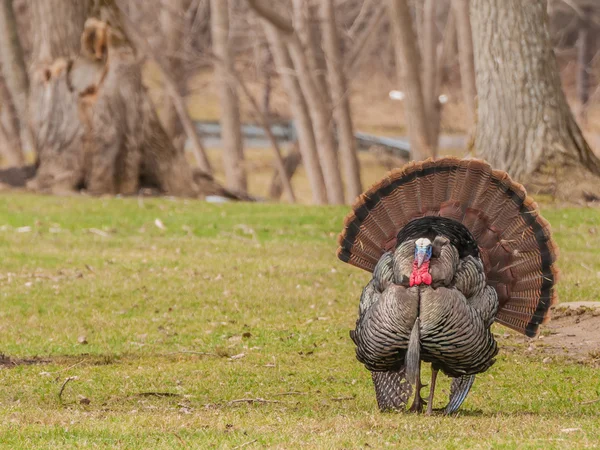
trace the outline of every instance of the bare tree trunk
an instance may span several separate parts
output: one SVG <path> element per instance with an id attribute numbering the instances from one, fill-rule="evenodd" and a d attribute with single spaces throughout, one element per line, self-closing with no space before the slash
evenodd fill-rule
<path id="1" fill-rule="evenodd" d="M 439 92 L 443 83 L 446 78 L 453 57 L 456 50 L 456 26 L 455 15 L 449 10 L 443 34 L 442 41 L 439 45 L 437 57 L 436 86 L 436 91 Z"/>
<path id="2" fill-rule="evenodd" d="M 586 113 L 589 99 L 590 81 L 590 75 L 592 71 L 592 61 L 594 57 L 594 28 L 590 18 L 593 16 L 593 10 L 590 6 L 583 9 L 584 16 L 580 18 L 579 34 L 577 43 L 578 47 L 577 92 L 580 104 L 578 114 L 581 123 L 585 123 L 587 119 Z"/>
<path id="3" fill-rule="evenodd" d="M 268 117 L 271 115 L 271 96 L 273 87 L 272 78 L 273 57 L 268 45 L 268 43 L 263 42 L 261 46 L 262 52 L 261 68 L 259 70 L 262 79 L 264 84 L 263 87 L 261 107 L 264 114 Z"/>
<path id="4" fill-rule="evenodd" d="M 192 152 L 200 170 L 212 177 L 212 169 L 205 149 L 193 122 L 188 113 L 186 104 L 184 98 L 180 95 L 177 81 L 175 80 L 167 69 L 168 65 L 160 55 L 151 48 L 149 43 L 137 31 L 133 22 L 125 14 L 121 15 L 122 20 L 126 26 L 127 33 L 132 40 L 135 46 L 150 59 L 154 61 L 160 74 L 164 88 L 172 106 L 177 114 L 178 122 L 182 127 L 185 133 L 183 140 L 187 136 L 191 143 Z M 178 149 L 174 142 L 175 149 L 184 157 L 184 150 L 183 146 Z M 173 142 L 173 136 L 169 135 L 169 136 Z"/>
<path id="5" fill-rule="evenodd" d="M 411 148 L 412 158 L 418 160 L 433 155 L 432 147 L 429 141 L 429 135 L 426 111 L 424 102 L 420 77 L 420 58 L 407 0 L 388 0 L 388 4 L 395 48 L 395 58 L 398 75 L 402 82 L 405 93 L 405 105 L 409 139 Z"/>
<path id="6" fill-rule="evenodd" d="M 496 168 L 505 170 L 518 179 L 522 179 L 546 167 L 561 168 L 572 166 L 582 166 L 594 174 L 600 175 L 600 162 L 590 149 L 574 119 L 562 89 L 555 56 L 550 42 L 546 0 L 472 0 L 471 6 L 477 89 L 479 96 L 475 144 L 478 154 L 489 161 Z"/>
<path id="7" fill-rule="evenodd" d="M 321 15 L 323 31 L 323 41 L 325 54 L 328 66 L 328 75 L 333 107 L 333 111 L 338 134 L 338 139 L 345 179 L 345 185 L 347 190 L 348 200 L 352 201 L 362 193 L 362 188 L 360 176 L 360 167 L 356 147 L 351 114 L 348 88 L 346 79 L 343 72 L 343 64 L 337 32 L 333 0 L 326 0 L 321 3 Z"/>
<path id="8" fill-rule="evenodd" d="M 231 74 L 234 69 L 234 61 L 231 52 L 229 36 L 229 0 L 211 0 L 211 23 L 214 54 L 222 63 L 215 66 L 215 73 L 219 88 L 221 107 L 221 114 L 220 118 L 223 144 L 223 159 L 227 184 L 230 189 L 243 193 L 247 191 L 247 177 L 244 165 L 244 159 L 239 106 L 236 85 Z"/>
<path id="9" fill-rule="evenodd" d="M 301 162 L 301 155 L 296 145 L 292 147 L 292 148 L 284 158 L 283 164 L 284 164 L 286 176 L 289 180 L 292 178 Z M 269 197 L 275 200 L 280 198 L 283 191 L 283 183 L 279 172 L 275 172 L 271 181 L 269 192 Z"/>
<path id="10" fill-rule="evenodd" d="M 475 124 L 476 104 L 476 98 L 477 92 L 476 88 L 473 49 L 473 37 L 469 12 L 469 0 L 452 0 L 452 10 L 455 18 L 458 41 L 459 62 L 463 95 L 470 124 Z"/>
<path id="11" fill-rule="evenodd" d="M 190 0 L 171 0 L 169 3 L 169 8 L 163 8 L 160 13 L 160 20 L 164 34 L 166 54 L 165 60 L 167 64 L 165 68 L 171 75 L 175 83 L 177 94 L 182 97 L 185 97 L 187 93 L 187 85 L 183 70 L 181 56 L 181 47 L 183 44 L 183 22 L 182 17 L 188 6 Z M 169 93 L 170 88 L 165 86 L 166 95 L 164 97 L 164 104 L 163 121 L 165 130 L 179 151 L 183 151 L 186 137 L 185 131 L 172 97 Z"/>
<path id="12" fill-rule="evenodd" d="M 39 155 L 39 166 L 34 179 L 28 183 L 29 188 L 49 192 L 63 192 L 84 188 L 94 194 L 136 194 L 141 187 L 150 187 L 170 195 L 195 196 L 208 193 L 212 187 L 219 188 L 212 180 L 197 180 L 182 153 L 175 149 L 160 123 L 142 81 L 140 63 L 122 26 L 121 17 L 111 0 L 99 0 L 93 13 L 98 17 L 109 18 L 112 26 L 95 18 L 85 19 L 92 11 L 83 7 L 86 3 L 79 0 L 46 0 L 31 3 L 34 30 L 45 30 L 46 34 L 35 33 L 31 83 L 31 105 L 33 127 L 36 131 Z"/>
<path id="13" fill-rule="evenodd" d="M 20 134 L 20 123 L 12 101 L 11 95 L 3 79 L 0 78 L 0 126 L 2 134 L 1 153 L 5 163 L 10 167 L 15 167 L 23 166 L 25 162 L 25 158 L 22 149 Z"/>
<path id="14" fill-rule="evenodd" d="M 356 36 L 355 43 L 346 59 L 344 66 L 344 71 L 347 73 L 354 73 L 359 66 L 363 55 L 370 54 L 373 46 L 376 41 L 377 34 L 377 30 L 386 14 L 386 10 L 385 5 L 382 4 L 377 7 L 378 8 L 372 15 L 367 23 L 365 24 L 364 29 L 360 35 Z"/>
<path id="15" fill-rule="evenodd" d="M 303 50 L 301 42 L 292 25 L 288 20 L 281 16 L 269 6 L 259 0 L 247 0 L 251 7 L 262 17 L 267 20 L 279 30 L 285 39 L 293 64 L 296 69 L 298 80 L 306 101 L 313 125 L 318 151 L 327 191 L 328 203 L 339 204 L 344 203 L 344 190 L 339 168 L 334 136 L 330 124 L 328 110 L 315 80 L 311 73 L 307 57 Z"/>
<path id="16" fill-rule="evenodd" d="M 327 87 L 327 82 L 326 69 L 324 63 L 324 59 L 320 45 L 320 31 L 318 23 L 313 15 L 313 9 L 312 0 L 292 0 L 293 12 L 293 19 L 294 27 L 302 45 L 303 50 L 306 55 L 311 74 L 325 102 L 326 106 L 330 105 L 329 96 L 329 91 Z"/>
<path id="17" fill-rule="evenodd" d="M 84 134 L 84 125 L 79 116 L 79 93 L 72 88 L 72 74 L 68 73 L 69 64 L 80 54 L 81 40 L 85 22 L 91 9 L 91 1 L 65 0 L 50 0 L 41 2 L 30 1 L 29 6 L 31 13 L 33 35 L 30 71 L 30 91 L 29 104 L 30 118 L 35 135 L 39 166 L 35 178 L 28 183 L 29 188 L 40 191 L 57 193 L 71 191 L 82 186 L 85 177 Z M 90 62 L 89 73 L 82 67 L 81 79 L 89 78 L 89 85 L 93 85 L 100 76 L 101 68 Z M 78 86 L 82 93 L 84 88 Z"/>
<path id="18" fill-rule="evenodd" d="M 27 98 L 29 91 L 29 81 L 26 69 L 21 45 L 18 34 L 16 20 L 13 9 L 12 0 L 2 0 L 0 6 L 0 56 L 3 75 L 18 120 L 17 125 L 17 134 L 23 131 L 23 134 L 32 146 L 34 146 L 32 135 L 29 125 L 27 109 Z M 24 159 L 22 145 L 15 149 L 17 158 L 11 162 L 20 165 L 24 163 Z M 19 144 L 22 144 L 19 138 Z M 17 153 L 21 154 L 20 158 Z"/>
<path id="19" fill-rule="evenodd" d="M 275 159 L 275 164 L 277 173 L 290 202 L 295 203 L 296 201 L 292 186 L 287 172 L 279 145 L 271 130 L 269 121 L 267 117 L 262 111 L 259 105 L 243 81 L 234 70 L 232 73 L 242 91 L 250 103 L 262 126 L 265 133 L 271 144 Z"/>
<path id="20" fill-rule="evenodd" d="M 313 126 L 326 186 L 329 204 L 344 204 L 344 191 L 338 163 L 338 158 L 333 133 L 330 125 L 329 116 L 326 104 L 322 97 L 314 79 L 310 74 L 306 56 L 303 52 L 299 42 L 294 34 L 288 45 L 291 58 L 296 69 L 300 85 L 307 103 Z"/>
<path id="21" fill-rule="evenodd" d="M 36 0 L 29 0 L 29 6 L 31 10 L 32 28 L 34 32 L 33 46 L 31 58 L 34 64 L 48 64 L 60 57 L 76 57 L 79 53 L 82 30 L 91 8 L 91 0 L 47 0 L 40 2 Z"/>
<path id="22" fill-rule="evenodd" d="M 316 146 L 311 120 L 306 103 L 297 79 L 293 73 L 294 69 L 285 43 L 274 26 L 267 22 L 263 21 L 265 31 L 277 68 L 290 101 L 290 106 L 298 135 L 298 144 L 312 192 L 313 204 L 327 204 L 327 194 Z"/>
<path id="23" fill-rule="evenodd" d="M 437 155 L 440 116 L 439 93 L 438 87 L 436 83 L 437 65 L 437 61 L 436 28 L 435 24 L 436 14 L 436 0 L 425 0 L 423 7 L 423 101 L 425 105 L 428 124 L 429 141 L 433 156 Z"/>

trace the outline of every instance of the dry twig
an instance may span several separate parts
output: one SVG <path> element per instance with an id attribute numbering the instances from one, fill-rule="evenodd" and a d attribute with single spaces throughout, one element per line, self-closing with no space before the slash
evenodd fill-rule
<path id="1" fill-rule="evenodd" d="M 71 377 L 67 377 L 62 385 L 58 395 L 59 400 L 62 401 L 62 395 L 64 391 L 66 386 L 70 381 L 76 380 L 79 378 L 76 376 L 69 376 Z"/>
<path id="2" fill-rule="evenodd" d="M 248 441 L 235 447 L 233 447 L 234 450 L 237 449 L 242 448 L 253 443 L 257 441 L 257 439 L 253 439 L 255 440 Z"/>

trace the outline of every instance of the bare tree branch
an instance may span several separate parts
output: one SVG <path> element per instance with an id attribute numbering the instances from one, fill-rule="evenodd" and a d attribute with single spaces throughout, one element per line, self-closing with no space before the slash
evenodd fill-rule
<path id="1" fill-rule="evenodd" d="M 333 204 L 344 204 L 344 188 L 339 168 L 337 150 L 330 119 L 330 115 L 316 78 L 311 71 L 308 59 L 298 35 L 292 28 L 292 33 L 281 33 L 286 38 L 286 42 L 293 64 L 297 71 L 298 80 L 307 104 L 313 125 L 316 140 L 319 144 L 318 151 L 327 191 L 328 201 Z M 262 11 L 256 11 L 269 22 L 268 18 L 275 16 L 274 12 L 265 15 L 263 4 Z M 254 9 L 256 1 L 247 0 Z M 270 24 L 277 28 L 275 24 Z"/>
<path id="2" fill-rule="evenodd" d="M 295 203 L 296 199 L 291 184 L 290 179 L 287 173 L 283 159 L 281 155 L 281 151 L 277 140 L 272 133 L 269 122 L 256 100 L 249 90 L 247 86 L 237 72 L 234 69 L 231 73 L 240 88 L 249 101 L 265 132 L 272 146 L 276 166 L 283 184 L 284 189 L 291 203 Z M 212 56 L 217 64 L 222 64 L 224 63 L 215 56 Z"/>
<path id="3" fill-rule="evenodd" d="M 321 166 L 319 160 L 312 122 L 306 101 L 300 86 L 286 45 L 282 36 L 275 27 L 262 18 L 262 24 L 274 58 L 276 66 L 284 88 L 288 96 L 290 106 L 298 136 L 298 145 L 302 158 L 302 162 L 307 173 L 312 192 L 312 196 L 314 204 L 327 204 L 327 198 L 326 189 Z"/>
<path id="4" fill-rule="evenodd" d="M 346 58 L 346 61 L 344 65 L 344 71 L 347 73 L 354 73 L 356 70 L 361 58 L 364 54 L 368 53 L 369 43 L 372 42 L 377 35 L 376 31 L 385 15 L 386 11 L 385 5 L 381 4 L 376 12 L 372 14 L 363 31 L 360 35 L 356 37 L 356 42 L 350 53 Z"/>
<path id="5" fill-rule="evenodd" d="M 343 72 L 343 65 L 337 31 L 333 0 L 322 0 L 321 5 L 321 16 L 323 32 L 323 47 L 326 57 L 329 86 L 332 98 L 333 114 L 338 134 L 339 150 L 343 169 L 348 200 L 353 201 L 362 193 L 362 187 L 360 175 L 360 166 L 357 154 L 346 79 Z"/>
<path id="6" fill-rule="evenodd" d="M 294 28 L 292 23 L 287 19 L 276 13 L 271 6 L 265 6 L 264 0 L 247 0 L 249 4 L 258 15 L 265 19 L 272 24 L 281 32 L 285 34 L 290 34 L 294 33 Z"/>
<path id="7" fill-rule="evenodd" d="M 232 2 L 228 0 L 210 0 L 211 12 L 211 22 L 212 52 L 221 62 L 214 67 L 215 83 L 217 84 L 220 103 L 220 113 L 219 120 L 221 125 L 222 157 L 224 165 L 226 181 L 229 188 L 239 192 L 247 192 L 247 172 L 244 162 L 244 153 L 243 140 L 241 132 L 241 118 L 239 100 L 236 84 L 229 81 L 230 77 L 234 76 L 235 68 L 234 52 L 232 46 L 231 33 L 230 6 Z"/>

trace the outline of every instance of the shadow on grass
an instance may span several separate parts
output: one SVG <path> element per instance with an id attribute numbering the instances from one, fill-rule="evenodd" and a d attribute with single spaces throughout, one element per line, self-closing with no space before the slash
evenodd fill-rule
<path id="1" fill-rule="evenodd" d="M 29 357 L 10 356 L 5 354 L 0 354 L 0 368 L 14 368 L 19 366 L 38 365 L 81 366 L 101 366 L 117 364 L 141 360 L 149 358 L 160 358 L 167 361 L 177 361 L 183 359 L 215 358 L 228 358 L 227 354 L 203 352 L 180 351 L 180 352 L 149 354 L 136 354 L 132 353 L 120 354 L 94 354 L 84 353 L 76 355 L 27 356 Z"/>

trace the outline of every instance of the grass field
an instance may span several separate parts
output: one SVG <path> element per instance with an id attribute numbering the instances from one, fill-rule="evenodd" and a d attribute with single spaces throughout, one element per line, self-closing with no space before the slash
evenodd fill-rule
<path id="1" fill-rule="evenodd" d="M 240 204 L 213 205 L 195 201 L 160 199 L 100 199 L 7 195 L 0 197 L 0 351 L 5 354 L 0 367 L 0 448 L 106 448 L 139 449 L 182 448 L 477 448 L 593 448 L 600 445 L 600 401 L 599 369 L 592 363 L 576 363 L 562 354 L 549 357 L 529 350 L 526 340 L 496 327 L 502 349 L 497 364 L 478 378 L 458 417 L 381 414 L 377 410 L 369 374 L 356 360 L 348 332 L 355 322 L 359 292 L 369 275 L 335 260 L 336 237 L 347 208 Z M 562 301 L 596 300 L 600 270 L 600 212 L 594 209 L 547 209 L 544 214 L 552 223 L 562 250 L 560 264 L 563 274 L 559 290 Z M 444 406 L 447 384 L 438 391 L 436 407 Z"/>

